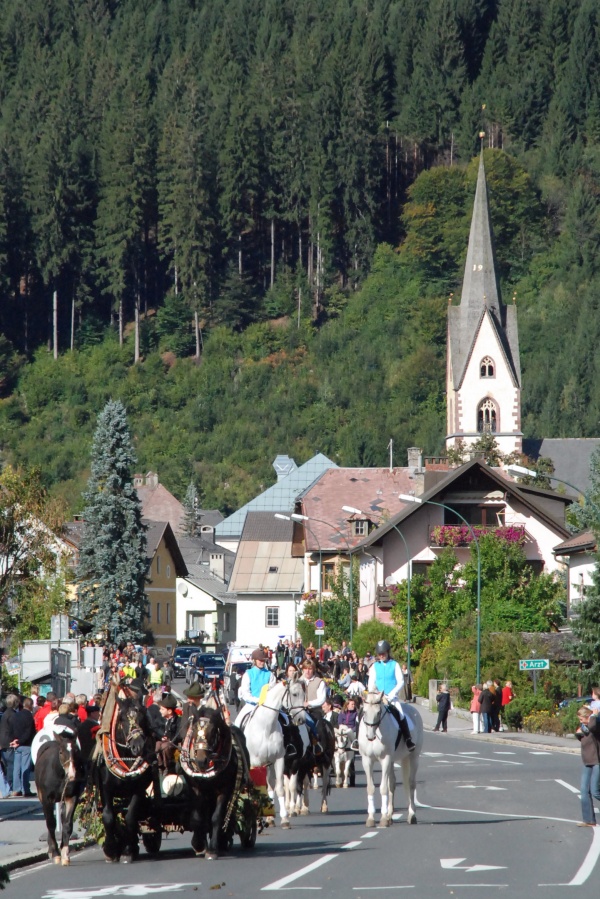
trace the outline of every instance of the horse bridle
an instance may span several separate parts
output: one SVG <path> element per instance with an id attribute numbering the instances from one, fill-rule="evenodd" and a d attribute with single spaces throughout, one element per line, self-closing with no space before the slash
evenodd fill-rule
<path id="1" fill-rule="evenodd" d="M 385 715 L 389 713 L 388 707 L 381 702 L 379 702 L 380 708 L 374 722 L 370 723 L 366 723 L 363 712 L 363 721 L 367 730 L 370 728 L 372 732 L 372 736 L 371 737 L 367 731 L 367 740 L 372 743 L 376 737 L 376 731 Z"/>
<path id="2" fill-rule="evenodd" d="M 234 743 L 231 739 L 226 757 L 222 757 L 219 752 L 223 744 L 223 739 L 220 734 L 217 749 L 210 751 L 206 737 L 206 731 L 212 720 L 204 715 L 197 719 L 190 716 L 187 732 L 180 753 L 180 759 L 182 768 L 190 777 L 208 779 L 219 773 L 229 764 Z M 194 732 L 197 728 L 199 738 L 204 744 L 206 748 L 199 747 L 206 753 L 209 759 L 209 766 L 205 769 L 200 768 L 196 760 L 191 756 L 190 751 L 194 738 Z"/>

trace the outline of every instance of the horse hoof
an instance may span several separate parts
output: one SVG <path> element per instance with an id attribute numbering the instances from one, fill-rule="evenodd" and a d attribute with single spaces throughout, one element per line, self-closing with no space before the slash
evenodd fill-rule
<path id="1" fill-rule="evenodd" d="M 281 823 L 281 828 L 284 829 L 291 829 L 291 825 L 288 819 L 284 819 Z"/>
<path id="2" fill-rule="evenodd" d="M 373 827 L 375 826 L 375 822 L 374 818 L 370 817 L 368 817 L 366 821 L 366 826 L 369 827 Z"/>
<path id="3" fill-rule="evenodd" d="M 349 784 L 345 783 L 344 783 L 343 787 L 344 789 L 348 789 L 349 788 Z"/>
<path id="4" fill-rule="evenodd" d="M 416 815 L 414 815 L 408 819 L 408 823 L 412 825 L 418 823 Z"/>
<path id="5" fill-rule="evenodd" d="M 382 817 L 378 825 L 379 828 L 388 828 L 390 825 L 390 821 L 388 818 L 384 818 Z"/>
<path id="6" fill-rule="evenodd" d="M 119 859 L 118 857 L 110 857 L 106 855 L 105 856 L 105 862 L 109 864 L 114 864 L 118 863 Z"/>
<path id="7" fill-rule="evenodd" d="M 306 816 L 310 813 L 308 808 L 304 807 L 303 807 L 300 812 L 301 817 L 302 816 Z"/>
<path id="8" fill-rule="evenodd" d="M 328 804 L 325 802 L 323 802 L 321 808 L 321 813 L 327 813 L 328 811 Z"/>
<path id="9" fill-rule="evenodd" d="M 196 857 L 204 857 L 206 853 L 206 850 L 204 849 L 202 850 L 194 850 L 194 853 Z"/>
<path id="10" fill-rule="evenodd" d="M 59 856 L 53 856 L 52 859 L 53 863 L 56 864 L 60 864 L 61 862 L 61 857 Z"/>
<path id="11" fill-rule="evenodd" d="M 62 858 L 61 861 L 62 866 L 70 866 L 71 863 L 70 858 Z"/>

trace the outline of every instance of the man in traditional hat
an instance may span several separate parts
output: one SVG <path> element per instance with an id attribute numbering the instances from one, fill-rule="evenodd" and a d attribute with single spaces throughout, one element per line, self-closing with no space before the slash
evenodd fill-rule
<path id="1" fill-rule="evenodd" d="M 172 694 L 167 694 L 162 701 L 157 703 L 161 714 L 161 721 L 159 726 L 155 727 L 153 731 L 157 741 L 155 747 L 157 755 L 158 768 L 166 772 L 172 773 L 171 769 L 174 769 L 174 758 L 175 742 L 178 736 L 179 718 L 176 714 L 177 707 L 177 701 Z"/>
<path id="2" fill-rule="evenodd" d="M 187 702 L 183 705 L 182 710 L 177 738 L 177 742 L 182 743 L 186 736 L 190 721 L 190 719 L 195 719 L 199 717 L 199 710 L 203 702 L 205 695 L 205 689 L 199 681 L 194 681 L 194 683 L 182 692 L 187 698 Z"/>
<path id="3" fill-rule="evenodd" d="M 239 690 L 239 696 L 245 703 L 238 715 L 235 724 L 240 727 L 258 703 L 262 689 L 266 684 L 270 688 L 276 684 L 275 674 L 265 667 L 269 657 L 263 649 L 259 648 L 252 652 L 251 657 L 253 663 L 252 667 L 245 672 L 242 678 Z"/>

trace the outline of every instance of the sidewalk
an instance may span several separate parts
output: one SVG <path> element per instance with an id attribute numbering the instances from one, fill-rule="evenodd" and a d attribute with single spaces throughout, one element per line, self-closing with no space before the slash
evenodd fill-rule
<path id="1" fill-rule="evenodd" d="M 534 734 L 523 732 L 502 731 L 497 733 L 485 734 L 472 734 L 472 715 L 466 710 L 458 708 L 450 712 L 448 719 L 448 735 L 453 735 L 471 739 L 475 742 L 492 742 L 498 744 L 528 746 L 535 749 L 561 752 L 580 755 L 580 746 L 573 736 L 561 737 L 552 735 Z M 423 720 L 425 731 L 433 731 L 437 720 L 437 713 L 429 710 L 427 700 L 418 697 L 415 704 Z M 440 740 L 444 739 L 445 735 L 440 734 Z"/>
<path id="2" fill-rule="evenodd" d="M 47 859 L 47 843 L 38 838 L 47 831 L 38 797 L 32 799 L 14 798 L 0 800 L 0 862 L 8 871 Z M 440 734 L 436 736 L 442 746 L 449 737 L 456 736 L 469 739 L 476 743 L 489 743 L 525 746 L 540 750 L 563 752 L 580 755 L 580 747 L 575 739 L 526 733 L 504 732 L 489 734 L 472 734 L 472 721 L 469 711 L 455 708 L 450 714 L 448 720 L 448 735 Z M 426 700 L 417 699 L 416 706 L 423 720 L 425 731 L 432 732 L 437 720 L 437 714 L 429 710 Z M 74 837 L 71 842 L 72 849 L 81 848 L 84 839 Z"/>

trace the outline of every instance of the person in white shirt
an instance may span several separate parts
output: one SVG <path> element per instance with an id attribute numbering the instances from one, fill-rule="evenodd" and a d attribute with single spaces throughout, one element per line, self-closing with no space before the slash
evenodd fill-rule
<path id="1" fill-rule="evenodd" d="M 390 658 L 390 645 L 387 641 L 383 640 L 377 643 L 376 651 L 377 659 L 369 671 L 368 691 L 373 692 L 383 692 L 386 700 L 396 709 L 399 715 L 399 725 L 408 750 L 412 752 L 416 746 L 411 737 L 408 723 L 403 713 L 398 695 L 404 685 L 404 679 L 400 665 Z"/>

